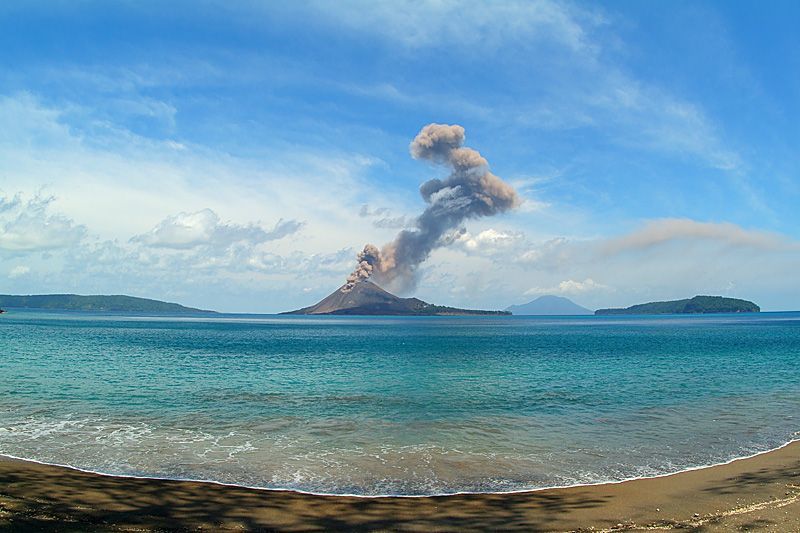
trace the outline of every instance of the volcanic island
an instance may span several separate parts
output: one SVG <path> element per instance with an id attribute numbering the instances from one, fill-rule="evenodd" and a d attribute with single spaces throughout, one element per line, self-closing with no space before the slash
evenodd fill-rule
<path id="1" fill-rule="evenodd" d="M 405 316 L 446 316 L 469 315 L 511 315 L 509 311 L 496 311 L 463 309 L 431 304 L 416 298 L 401 298 L 383 289 L 371 281 L 364 280 L 351 284 L 345 284 L 315 305 L 292 311 L 281 313 L 295 315 L 382 315 Z"/>

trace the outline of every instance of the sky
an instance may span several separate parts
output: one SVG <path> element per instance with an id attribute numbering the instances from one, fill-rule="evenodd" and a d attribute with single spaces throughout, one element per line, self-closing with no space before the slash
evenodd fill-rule
<path id="1" fill-rule="evenodd" d="M 427 204 L 419 192 L 422 182 L 447 176 L 448 168 L 412 157 L 409 145 L 424 126 L 433 123 L 463 126 L 467 145 L 487 159 L 490 171 L 515 188 L 520 200 L 512 210 L 465 220 L 419 266 L 416 286 L 404 292 L 435 304 L 496 309 L 555 293 L 592 309 L 708 294 L 752 299 L 765 310 L 800 310 L 800 3 L 793 1 L 460 2 L 456 1 L 121 2 L 55 1 L 0 3 L 0 293 L 130 294 L 224 311 L 275 312 L 313 304 L 343 284 L 365 243 L 390 243 L 401 229 L 411 230 Z"/>

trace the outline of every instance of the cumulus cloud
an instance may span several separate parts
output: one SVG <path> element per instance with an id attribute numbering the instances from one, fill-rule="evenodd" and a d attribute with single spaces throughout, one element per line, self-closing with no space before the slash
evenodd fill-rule
<path id="1" fill-rule="evenodd" d="M 285 237 L 298 231 L 304 224 L 294 220 L 279 220 L 271 230 L 266 230 L 259 225 L 254 224 L 240 225 L 223 222 L 213 210 L 207 208 L 193 213 L 181 213 L 166 218 L 147 233 L 133 237 L 130 241 L 157 248 L 179 249 L 189 249 L 202 246 L 220 248 L 225 248 L 233 244 L 242 242 L 255 245 Z"/>
<path id="2" fill-rule="evenodd" d="M 0 251 L 12 253 L 26 253 L 44 251 L 70 247 L 80 242 L 86 234 L 86 228 L 61 214 L 51 212 L 50 206 L 55 198 L 37 196 L 26 201 L 23 200 L 21 195 L 17 195 L 11 199 L 0 197 Z"/>
<path id="3" fill-rule="evenodd" d="M 562 281 L 555 286 L 546 288 L 535 287 L 525 291 L 524 295 L 557 294 L 565 294 L 574 295 L 597 291 L 607 291 L 612 289 L 608 286 L 597 282 L 590 278 L 587 278 L 582 281 L 578 281 L 570 279 Z"/>
<path id="4" fill-rule="evenodd" d="M 473 235 L 466 231 L 458 233 L 453 240 L 453 244 L 457 247 L 469 253 L 482 254 L 491 254 L 507 251 L 518 244 L 522 238 L 521 234 L 517 232 L 504 231 L 490 228 Z"/>
<path id="5" fill-rule="evenodd" d="M 11 269 L 8 276 L 10 279 L 14 279 L 19 278 L 26 275 L 30 273 L 31 269 L 25 265 L 17 265 Z"/>

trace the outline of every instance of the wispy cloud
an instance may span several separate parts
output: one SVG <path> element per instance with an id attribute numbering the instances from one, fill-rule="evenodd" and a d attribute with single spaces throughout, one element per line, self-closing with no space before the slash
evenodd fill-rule
<path id="1" fill-rule="evenodd" d="M 366 10 L 361 2 L 349 1 L 333 3 L 316 0 L 305 4 L 305 8 L 319 21 L 337 25 L 348 30 L 372 34 L 379 38 L 392 40 L 411 50 L 433 47 L 474 46 L 493 49 L 511 41 L 517 42 L 542 39 L 554 40 L 576 50 L 590 46 L 586 39 L 584 28 L 575 18 L 587 24 L 601 24 L 605 21 L 598 13 L 575 10 L 568 4 L 546 0 L 523 1 L 515 0 L 489 5 L 452 0 L 415 2 L 408 0 L 397 2 L 377 1 Z M 504 31 L 497 31 L 500 26 Z"/>
<path id="2" fill-rule="evenodd" d="M 138 243 L 158 248 L 187 249 L 201 247 L 220 248 L 224 249 L 236 243 L 243 243 L 253 246 L 266 242 L 283 238 L 296 232 L 302 227 L 304 223 L 293 220 L 279 220 L 271 230 L 266 230 L 258 224 L 239 225 L 228 222 L 222 222 L 220 218 L 213 210 L 207 208 L 193 213 L 181 213 L 166 218 L 150 231 L 132 238 L 131 242 Z"/>
<path id="3" fill-rule="evenodd" d="M 785 250 L 800 249 L 800 245 L 774 233 L 744 229 L 732 223 L 722 223 L 700 222 L 688 219 L 660 219 L 646 222 L 643 228 L 624 236 L 610 239 L 600 244 L 599 251 L 607 256 L 628 251 L 638 251 L 677 241 L 706 241 L 755 250 Z"/>
<path id="4" fill-rule="evenodd" d="M 731 223 L 700 222 L 689 219 L 657 219 L 644 222 L 641 227 L 627 234 L 605 238 L 581 239 L 554 238 L 538 245 L 528 247 L 517 256 L 518 264 L 546 270 L 556 270 L 574 265 L 590 265 L 600 261 L 618 260 L 631 254 L 656 253 L 674 253 L 674 245 L 681 245 L 685 251 L 696 245 L 702 245 L 705 251 L 727 250 L 744 254 L 773 253 L 800 253 L 800 243 L 780 234 L 755 230 L 748 230 Z"/>
<path id="5" fill-rule="evenodd" d="M 624 67 L 615 49 L 623 45 L 617 40 L 607 41 L 606 31 L 613 20 L 599 9 L 544 0 L 540 1 L 511 1 L 484 7 L 471 2 L 409 2 L 405 9 L 399 9 L 396 2 L 375 4 L 371 10 L 363 10 L 358 3 L 314 2 L 306 6 L 312 18 L 337 24 L 359 33 L 374 34 L 376 38 L 399 44 L 411 53 L 444 47 L 459 53 L 475 57 L 498 54 L 498 49 L 528 50 L 523 62 L 550 67 L 535 77 L 537 98 L 514 98 L 509 108 L 501 98 L 490 108 L 453 93 L 430 94 L 425 87 L 415 87 L 413 93 L 387 80 L 360 86 L 351 84 L 348 89 L 372 96 L 421 104 L 436 102 L 439 106 L 457 97 L 462 111 L 481 108 L 481 117 L 540 128 L 566 129 L 585 126 L 607 129 L 614 126 L 608 133 L 620 141 L 700 158 L 715 168 L 732 170 L 742 166 L 741 156 L 721 141 L 719 129 L 697 103 L 658 86 L 638 79 Z M 545 58 L 554 54 L 564 61 L 547 64 Z M 523 58 L 515 55 L 503 59 L 514 63 Z"/>

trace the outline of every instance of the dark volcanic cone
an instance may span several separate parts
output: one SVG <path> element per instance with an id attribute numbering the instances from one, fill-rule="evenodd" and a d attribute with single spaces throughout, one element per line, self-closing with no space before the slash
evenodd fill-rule
<path id="1" fill-rule="evenodd" d="M 344 315 L 503 315 L 511 313 L 500 311 L 488 311 L 460 309 L 429 304 L 416 298 L 400 298 L 384 290 L 370 281 L 359 281 L 352 285 L 351 289 L 342 291 L 348 286 L 341 287 L 315 305 L 281 314 L 323 315 L 327 314 Z"/>

